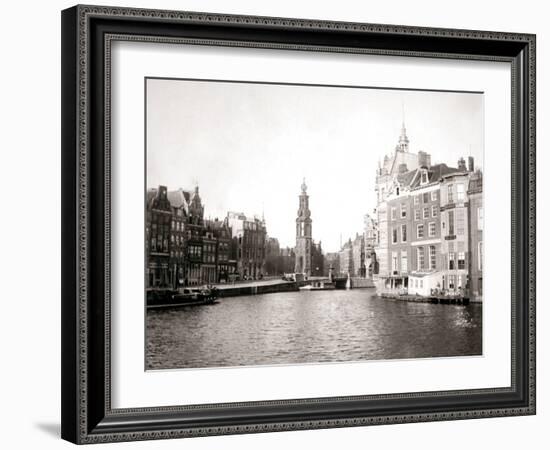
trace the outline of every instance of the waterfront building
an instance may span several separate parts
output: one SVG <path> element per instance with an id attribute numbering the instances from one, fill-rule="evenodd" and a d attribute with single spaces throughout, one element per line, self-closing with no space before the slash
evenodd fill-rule
<path id="1" fill-rule="evenodd" d="M 281 259 L 282 273 L 293 273 L 295 268 L 296 260 L 295 250 L 292 248 L 287 247 L 280 250 L 281 254 Z"/>
<path id="2" fill-rule="evenodd" d="M 207 229 L 212 230 L 214 238 L 216 239 L 216 282 L 229 282 L 231 276 L 236 270 L 236 265 L 231 262 L 231 249 L 232 243 L 231 230 L 225 218 L 223 221 L 217 219 L 207 222 Z"/>
<path id="3" fill-rule="evenodd" d="M 331 273 L 335 275 L 340 273 L 340 252 L 329 252 L 324 255 L 324 271 L 323 276 L 329 276 Z"/>
<path id="4" fill-rule="evenodd" d="M 459 171 L 443 176 L 441 182 L 441 225 L 442 243 L 441 250 L 444 264 L 444 268 L 441 283 L 443 289 L 452 293 L 462 293 L 469 288 L 469 258 L 469 206 L 467 193 L 471 174 L 466 169 L 463 158 L 459 162 Z"/>
<path id="5" fill-rule="evenodd" d="M 169 201 L 172 209 L 170 247 L 170 266 L 169 270 L 171 286 L 175 289 L 186 285 L 187 269 L 187 261 L 186 257 L 187 251 L 187 232 L 188 206 L 186 198 L 187 193 L 180 189 L 173 191 L 169 191 L 167 195 Z"/>
<path id="6" fill-rule="evenodd" d="M 437 164 L 430 167 L 423 166 L 418 169 L 410 184 L 411 226 L 411 234 L 410 269 L 408 285 L 409 294 L 429 295 L 432 291 L 442 289 L 442 273 L 445 268 L 444 259 L 442 255 L 441 214 L 440 212 L 441 182 L 442 177 L 460 171 L 456 168 L 449 167 L 445 164 Z"/>
<path id="7" fill-rule="evenodd" d="M 202 284 L 212 284 L 218 282 L 217 271 L 217 250 L 218 242 L 213 228 L 209 222 L 205 220 L 205 229 L 202 238 L 202 262 L 200 270 L 200 279 Z"/>
<path id="8" fill-rule="evenodd" d="M 391 209 L 394 205 L 388 208 L 387 198 L 391 191 L 396 196 L 401 195 L 401 185 L 407 185 L 407 180 L 401 179 L 408 173 L 413 172 L 421 166 L 429 167 L 431 163 L 431 155 L 423 151 L 416 153 L 410 152 L 410 142 L 403 122 L 398 142 L 392 154 L 384 156 L 383 163 L 379 163 L 376 176 L 375 189 L 377 200 L 377 215 L 376 220 L 378 231 L 374 249 L 378 268 L 378 274 L 374 274 L 376 279 L 380 281 L 386 280 L 392 276 L 392 255 L 388 255 L 389 241 L 393 237 L 388 234 L 388 224 L 390 220 Z"/>
<path id="9" fill-rule="evenodd" d="M 295 246 L 296 262 L 294 272 L 298 274 L 302 274 L 306 277 L 311 276 L 312 228 L 312 224 L 311 213 L 309 209 L 309 197 L 307 194 L 307 186 L 304 178 L 301 188 L 301 193 L 299 196 L 299 207 L 296 220 L 296 248 Z"/>
<path id="10" fill-rule="evenodd" d="M 353 276 L 354 274 L 354 270 L 353 247 L 351 237 L 342 247 L 339 253 L 339 272 L 344 275 L 348 275 Z"/>
<path id="11" fill-rule="evenodd" d="M 227 221 L 232 233 L 232 238 L 236 238 L 236 259 L 238 276 L 242 279 L 258 279 L 263 278 L 265 272 L 266 242 L 267 234 L 265 222 L 256 217 L 252 218 L 248 218 L 244 213 L 238 212 L 228 212 Z"/>
<path id="12" fill-rule="evenodd" d="M 365 244 L 364 235 L 357 233 L 355 238 L 352 242 L 352 250 L 353 268 L 353 272 L 349 274 L 353 276 L 364 278 L 366 277 L 365 256 Z"/>
<path id="13" fill-rule="evenodd" d="M 323 276 L 324 272 L 324 259 L 321 242 L 318 243 L 312 242 L 311 257 L 311 275 L 316 276 Z"/>
<path id="14" fill-rule="evenodd" d="M 282 265 L 282 259 L 280 245 L 278 239 L 272 237 L 268 237 L 266 243 L 266 261 L 265 265 L 266 275 L 272 276 L 275 275 L 281 275 L 284 273 Z"/>
<path id="15" fill-rule="evenodd" d="M 188 201 L 188 212 L 187 255 L 187 281 L 186 285 L 193 286 L 201 285 L 203 282 L 201 277 L 202 273 L 201 268 L 203 260 L 203 245 L 204 223 L 204 207 L 199 192 L 198 185 L 194 190 L 192 194 L 187 193 Z"/>
<path id="16" fill-rule="evenodd" d="M 366 214 L 364 220 L 365 229 L 364 230 L 364 241 L 365 263 L 365 277 L 372 279 L 374 274 L 378 274 L 378 262 L 377 262 L 375 249 L 378 244 L 378 226 L 376 218 L 377 213 L 374 209 L 374 215 Z"/>
<path id="17" fill-rule="evenodd" d="M 146 218 L 146 288 L 167 288 L 171 287 L 171 282 L 169 273 L 170 259 L 170 245 L 172 208 L 167 197 L 167 188 L 159 185 L 158 189 L 150 189 L 147 193 Z"/>
<path id="18" fill-rule="evenodd" d="M 471 175 L 468 188 L 469 208 L 469 239 L 470 249 L 469 253 L 470 281 L 470 286 L 471 300 L 476 301 L 482 301 L 483 291 L 483 213 L 483 179 L 481 171 L 477 171 Z M 473 161 L 470 166 L 473 171 Z"/>
<path id="19" fill-rule="evenodd" d="M 481 298 L 482 286 L 482 262 L 483 248 L 482 229 L 483 209 L 481 172 L 474 173 L 474 162 L 472 156 L 468 160 L 468 168 L 464 159 L 460 158 L 456 167 L 450 167 L 445 164 L 431 165 L 431 156 L 424 152 L 418 152 L 415 160 L 409 150 L 409 143 L 404 126 L 393 157 L 385 157 L 383 166 L 378 167 L 376 187 L 378 201 L 375 221 L 366 221 L 365 231 L 373 230 L 376 222 L 377 236 L 370 236 L 378 266 L 378 273 L 372 272 L 380 291 L 404 292 L 415 295 L 432 295 L 434 291 L 470 295 L 473 300 Z M 412 171 L 408 164 L 414 164 Z"/>

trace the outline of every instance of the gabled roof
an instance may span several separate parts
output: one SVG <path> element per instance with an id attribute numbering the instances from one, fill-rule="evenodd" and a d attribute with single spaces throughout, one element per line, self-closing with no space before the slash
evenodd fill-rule
<path id="1" fill-rule="evenodd" d="M 453 173 L 457 173 L 462 171 L 456 168 L 450 167 L 443 163 L 439 164 L 433 165 L 427 169 L 428 173 L 428 184 L 432 183 L 437 182 L 444 176 Z M 412 188 L 420 186 L 420 177 L 416 177 L 410 187 Z M 424 170 L 420 168 L 413 172 Z"/>
<path id="2" fill-rule="evenodd" d="M 182 208 L 188 214 L 189 198 L 189 192 L 185 191 L 181 188 L 175 191 L 169 191 L 167 194 L 168 199 L 173 207 L 178 208 Z"/>
<path id="3" fill-rule="evenodd" d="M 147 192 L 147 198 L 146 196 L 147 205 L 150 205 L 153 198 L 155 197 L 157 193 L 157 189 L 148 189 Z"/>
<path id="4" fill-rule="evenodd" d="M 417 170 L 415 170 L 417 169 L 402 173 L 397 175 L 397 181 L 403 186 L 409 186 L 411 182 L 412 182 Z"/>

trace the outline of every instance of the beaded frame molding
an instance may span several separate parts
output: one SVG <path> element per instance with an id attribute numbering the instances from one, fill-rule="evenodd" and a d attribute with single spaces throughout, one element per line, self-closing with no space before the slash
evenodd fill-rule
<path id="1" fill-rule="evenodd" d="M 62 11 L 62 437 L 77 444 L 276 431 L 535 414 L 535 35 L 523 34 L 280 18 L 79 5 Z M 112 409 L 111 404 L 110 301 L 110 93 L 111 44 L 116 40 L 273 49 L 494 61 L 511 63 L 512 231 L 512 295 L 511 386 L 502 388 L 233 403 L 126 409 Z"/>

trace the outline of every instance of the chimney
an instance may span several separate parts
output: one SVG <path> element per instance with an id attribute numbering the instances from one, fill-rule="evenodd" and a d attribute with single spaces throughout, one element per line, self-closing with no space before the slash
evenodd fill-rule
<path id="1" fill-rule="evenodd" d="M 466 171 L 466 165 L 465 161 L 463 157 L 460 157 L 459 161 L 458 159 L 458 169 L 462 171 Z"/>
<path id="2" fill-rule="evenodd" d="M 474 158 L 471 156 L 469 156 L 468 159 L 468 171 L 470 172 L 474 172 Z"/>
<path id="3" fill-rule="evenodd" d="M 427 152 L 423 151 L 419 151 L 418 154 L 418 163 L 419 167 L 424 167 L 429 168 L 431 165 L 431 158 L 429 154 Z"/>
<path id="4" fill-rule="evenodd" d="M 407 164 L 405 163 L 400 163 L 398 167 L 398 173 L 400 174 L 404 173 L 408 171 Z"/>

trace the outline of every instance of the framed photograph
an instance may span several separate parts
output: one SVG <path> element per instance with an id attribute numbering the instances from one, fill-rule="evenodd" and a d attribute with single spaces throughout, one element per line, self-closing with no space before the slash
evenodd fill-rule
<path id="1" fill-rule="evenodd" d="M 535 35 L 523 34 L 76 5 L 62 13 L 62 438 L 78 444 L 535 414 Z"/>

